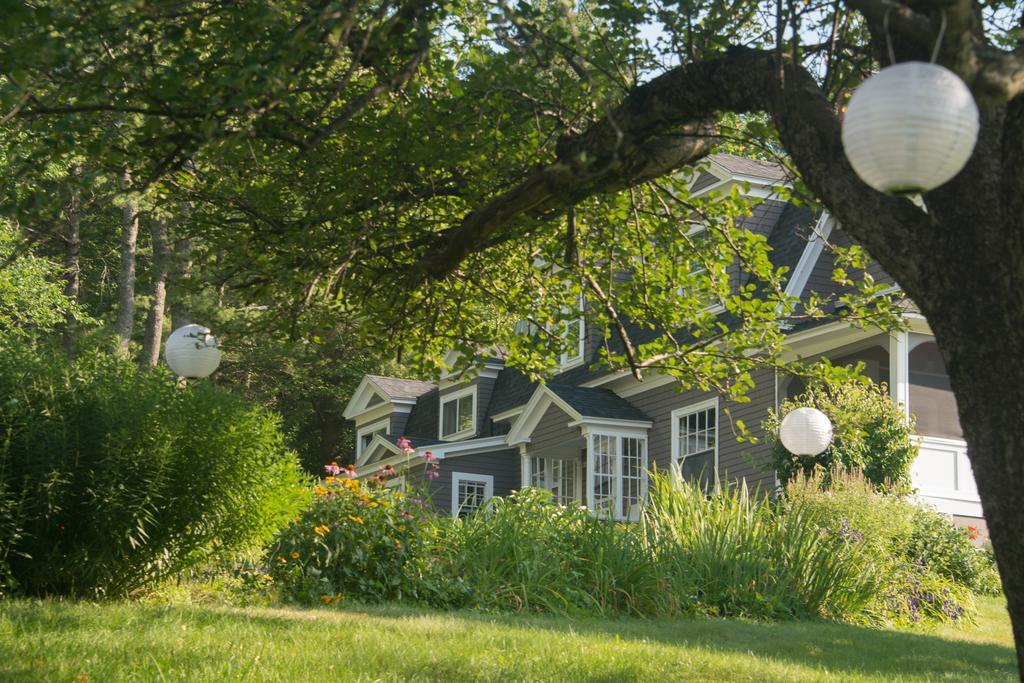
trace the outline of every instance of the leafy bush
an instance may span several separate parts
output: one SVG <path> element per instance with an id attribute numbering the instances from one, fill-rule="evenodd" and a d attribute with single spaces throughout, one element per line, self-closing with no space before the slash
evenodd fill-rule
<path id="1" fill-rule="evenodd" d="M 991 552 L 975 547 L 972 543 L 968 529 L 954 523 L 949 517 L 929 509 L 915 508 L 913 515 L 913 530 L 904 548 L 904 554 L 909 561 L 926 566 L 932 571 L 980 594 L 995 595 L 1001 591 L 1000 578 Z"/>
<path id="2" fill-rule="evenodd" d="M 796 399 L 783 402 L 778 413 L 771 410 L 764 426 L 772 447 L 773 464 L 781 479 L 786 482 L 801 472 L 820 470 L 826 474 L 825 484 L 831 472 L 860 470 L 876 486 L 895 487 L 902 492 L 910 491 L 910 469 L 918 450 L 912 439 L 914 425 L 907 420 L 902 410 L 890 400 L 885 385 L 876 385 L 869 382 L 848 381 L 829 384 L 820 383 L 810 386 L 804 394 Z M 832 445 L 818 456 L 798 456 L 788 452 L 777 437 L 782 417 L 797 407 L 815 407 L 829 417 L 835 427 Z"/>
<path id="3" fill-rule="evenodd" d="M 830 477 L 819 471 L 807 477 L 797 477 L 787 485 L 783 506 L 813 510 L 815 522 L 828 532 L 849 538 L 862 539 L 884 579 L 867 610 L 873 620 L 900 626 L 932 621 L 956 622 L 973 612 L 971 592 L 990 585 L 993 576 L 998 587 L 998 577 L 993 566 L 985 563 L 984 552 L 971 546 L 965 529 L 958 527 L 947 517 L 923 508 L 897 493 L 881 491 L 859 473 L 833 472 Z"/>
<path id="4" fill-rule="evenodd" d="M 23 347 L 0 346 L 0 504 L 0 573 L 7 588 L 31 594 L 86 595 L 125 594 L 210 558 L 267 542 L 301 505 L 303 479 L 294 455 L 284 448 L 278 418 L 207 382 L 178 388 L 167 373 L 141 369 L 97 353 L 69 362 L 60 354 L 39 353 Z"/>
<path id="5" fill-rule="evenodd" d="M 268 572 L 285 598 L 302 602 L 320 601 L 328 604 L 349 596 L 371 601 L 400 600 L 438 604 L 450 600 L 442 594 L 453 587 L 432 583 L 426 558 L 435 541 L 438 528 L 436 514 L 424 501 L 372 482 L 362 482 L 341 469 L 315 486 L 313 503 L 283 530 L 271 548 L 268 559 Z"/>

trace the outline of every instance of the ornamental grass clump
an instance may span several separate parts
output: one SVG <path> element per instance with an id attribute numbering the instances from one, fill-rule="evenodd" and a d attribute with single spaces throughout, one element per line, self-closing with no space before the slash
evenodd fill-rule
<path id="1" fill-rule="evenodd" d="M 666 595 L 651 556 L 645 550 L 635 527 L 596 518 L 585 507 L 554 505 L 549 491 L 527 488 L 493 500 L 487 508 L 456 522 L 448 535 L 450 573 L 464 578 L 471 589 L 470 600 L 472 605 L 486 609 L 542 612 L 652 615 L 673 612 L 673 605 Z"/>
<path id="2" fill-rule="evenodd" d="M 819 524 L 812 509 L 796 505 L 784 510 L 762 497 L 750 493 L 744 485 L 737 488 L 717 486 L 709 495 L 698 482 L 687 482 L 668 474 L 651 475 L 650 496 L 642 526 L 646 542 L 675 599 L 702 612 L 718 615 L 763 618 L 821 617 L 851 620 L 863 612 L 881 581 L 861 538 L 829 534 Z"/>

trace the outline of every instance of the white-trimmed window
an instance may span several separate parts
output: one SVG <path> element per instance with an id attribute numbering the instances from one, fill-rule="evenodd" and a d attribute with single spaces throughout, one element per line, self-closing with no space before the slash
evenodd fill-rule
<path id="1" fill-rule="evenodd" d="M 493 487 L 494 479 L 492 475 L 487 475 L 452 472 L 452 517 L 465 517 L 484 507 L 493 496 Z"/>
<path id="2" fill-rule="evenodd" d="M 718 459 L 718 399 L 714 398 L 673 411 L 671 415 L 673 436 L 672 447 L 672 459 L 674 465 L 685 479 L 702 481 L 707 489 L 716 479 L 719 464 Z"/>
<path id="3" fill-rule="evenodd" d="M 590 434 L 588 440 L 588 506 L 599 516 L 620 519 L 637 520 L 647 492 L 647 435 L 599 432 Z"/>
<path id="4" fill-rule="evenodd" d="M 530 473 L 530 485 L 536 488 L 543 488 L 552 492 L 553 501 L 562 505 L 568 505 L 579 500 L 580 480 L 582 470 L 580 461 L 573 459 L 530 457 L 529 461 Z"/>
<path id="5" fill-rule="evenodd" d="M 584 314 L 585 306 L 585 300 L 581 294 L 577 303 L 575 311 L 579 316 L 566 321 L 561 334 L 565 344 L 565 350 L 560 354 L 559 363 L 562 371 L 582 364 L 585 354 L 586 326 Z M 567 307 L 564 312 L 569 314 L 573 310 Z"/>
<path id="6" fill-rule="evenodd" d="M 365 452 L 372 442 L 373 438 L 377 435 L 386 435 L 389 427 L 389 419 L 384 419 L 357 429 L 356 450 L 356 459 L 357 463 L 361 463 Z"/>
<path id="7" fill-rule="evenodd" d="M 439 435 L 441 439 L 452 440 L 462 438 L 474 434 L 476 430 L 476 401 L 477 389 L 475 385 L 441 397 L 441 403 L 439 413 Z"/>
<path id="8" fill-rule="evenodd" d="M 706 225 L 698 224 L 691 227 L 687 233 L 688 237 L 698 248 L 711 238 Z M 693 279 L 707 275 L 708 271 L 705 262 L 698 254 L 694 254 L 690 261 L 688 277 Z M 724 310 L 724 306 L 713 293 L 706 293 L 702 300 L 704 310 L 714 313 Z M 685 284 L 681 284 L 678 290 L 679 296 L 687 296 L 690 288 Z"/>

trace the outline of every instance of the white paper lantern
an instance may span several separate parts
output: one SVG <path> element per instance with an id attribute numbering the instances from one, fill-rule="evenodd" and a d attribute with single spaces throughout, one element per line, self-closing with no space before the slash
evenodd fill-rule
<path id="1" fill-rule="evenodd" d="M 973 153 L 979 127 L 979 111 L 970 90 L 958 76 L 944 67 L 924 62 L 905 62 L 885 68 L 862 83 L 849 101 L 842 126 L 842 140 L 846 155 L 856 173 L 867 184 L 879 191 L 897 194 L 925 192 L 943 184 L 959 173 Z"/>
<path id="2" fill-rule="evenodd" d="M 195 324 L 190 324 L 173 331 L 167 341 L 165 348 L 165 358 L 172 371 L 180 377 L 193 378 L 205 378 L 217 369 L 222 355 L 214 338 L 207 327 Z"/>
<path id="3" fill-rule="evenodd" d="M 782 421 L 779 431 L 781 440 L 785 448 L 790 452 L 799 456 L 813 456 L 824 452 L 830 445 L 833 435 L 833 425 L 827 416 L 818 409 L 807 407 L 802 407 L 790 411 Z"/>

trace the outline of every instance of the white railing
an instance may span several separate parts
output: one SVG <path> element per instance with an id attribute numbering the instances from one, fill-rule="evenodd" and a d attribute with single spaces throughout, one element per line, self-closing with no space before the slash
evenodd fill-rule
<path id="1" fill-rule="evenodd" d="M 919 454 L 911 469 L 912 482 L 921 499 L 943 513 L 981 518 L 982 512 L 980 500 L 968 457 L 966 443 L 960 440 L 926 436 L 919 436 Z"/>

